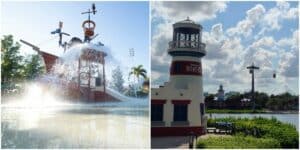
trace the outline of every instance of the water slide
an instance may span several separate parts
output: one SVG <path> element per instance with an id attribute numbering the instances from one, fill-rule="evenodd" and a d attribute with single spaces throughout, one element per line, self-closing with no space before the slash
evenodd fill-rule
<path id="1" fill-rule="evenodd" d="M 113 97 L 122 101 L 126 101 L 137 100 L 142 100 L 146 98 L 138 98 L 126 96 L 123 94 L 122 94 L 119 92 L 115 90 L 110 88 L 106 88 L 106 90 L 107 94 L 111 95 Z"/>

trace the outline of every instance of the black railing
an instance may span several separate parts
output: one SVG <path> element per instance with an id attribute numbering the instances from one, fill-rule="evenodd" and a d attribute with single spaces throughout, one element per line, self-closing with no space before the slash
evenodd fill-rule
<path id="1" fill-rule="evenodd" d="M 205 44 L 198 41 L 188 41 L 183 40 L 179 41 L 173 41 L 169 42 L 169 49 L 178 48 L 191 48 L 195 49 L 204 50 L 205 48 Z"/>

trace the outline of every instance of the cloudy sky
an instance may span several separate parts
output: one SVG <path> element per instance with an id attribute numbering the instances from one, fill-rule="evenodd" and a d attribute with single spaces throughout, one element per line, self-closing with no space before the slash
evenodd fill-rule
<path id="1" fill-rule="evenodd" d="M 298 94 L 299 59 L 298 30 L 299 15 L 297 2 L 151 2 L 151 40 L 152 44 L 151 49 L 151 67 L 152 87 L 156 87 L 161 84 L 168 81 L 169 76 L 168 72 L 171 58 L 167 53 L 167 47 L 172 35 L 172 24 L 178 21 L 184 20 L 188 16 L 193 20 L 203 26 L 203 41 L 206 45 L 207 55 L 202 59 L 203 75 L 203 84 L 205 92 L 215 93 L 219 85 L 223 84 L 226 92 L 231 91 L 249 91 L 251 87 L 251 76 L 245 67 L 253 62 L 261 68 L 256 74 L 256 90 L 269 93 L 281 93 L 286 91 Z M 271 78 L 274 71 L 277 73 L 277 78 Z"/>

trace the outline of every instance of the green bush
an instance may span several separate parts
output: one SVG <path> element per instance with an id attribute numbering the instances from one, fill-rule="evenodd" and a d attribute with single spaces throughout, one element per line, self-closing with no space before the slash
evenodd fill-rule
<path id="1" fill-rule="evenodd" d="M 294 126 L 290 124 L 283 123 L 279 121 L 275 118 L 269 119 L 260 117 L 251 119 L 247 118 L 238 118 L 228 117 L 230 118 L 226 118 L 210 119 L 208 121 L 208 126 L 214 125 L 214 123 L 220 121 L 227 122 L 231 122 L 233 123 L 235 127 L 235 131 L 237 134 L 241 134 L 247 136 L 259 137 L 264 138 L 271 138 L 277 140 L 282 148 L 298 148 L 299 142 L 299 138 L 298 140 L 299 135 L 298 132 Z"/>
<path id="2" fill-rule="evenodd" d="M 279 142 L 275 139 L 271 138 L 255 138 L 251 136 L 246 136 L 246 137 L 239 135 L 235 136 L 217 137 L 209 137 L 205 139 L 201 139 L 197 141 L 197 148 L 280 148 Z"/>

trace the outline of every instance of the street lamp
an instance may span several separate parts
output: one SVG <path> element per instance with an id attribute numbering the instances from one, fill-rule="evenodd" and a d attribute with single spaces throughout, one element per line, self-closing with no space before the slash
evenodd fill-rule
<path id="1" fill-rule="evenodd" d="M 251 92 L 253 104 L 253 112 L 255 109 L 255 94 L 254 91 L 255 91 L 254 87 L 255 89 L 254 84 L 254 71 L 259 69 L 259 67 L 255 66 L 253 62 L 252 65 L 247 67 L 248 70 L 249 68 L 249 73 L 252 74 L 252 88 Z"/>

